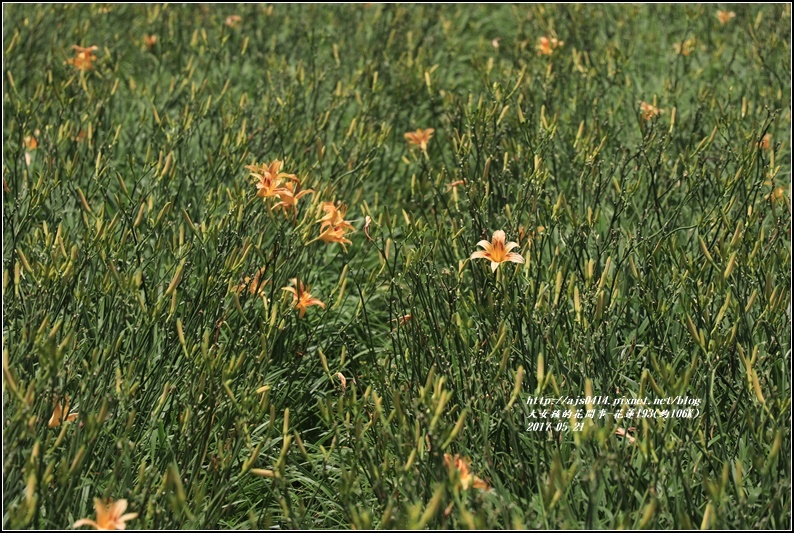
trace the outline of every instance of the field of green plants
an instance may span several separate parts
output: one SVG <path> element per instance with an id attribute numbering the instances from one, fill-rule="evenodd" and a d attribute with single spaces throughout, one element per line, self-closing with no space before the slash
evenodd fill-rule
<path id="1" fill-rule="evenodd" d="M 136 529 L 393 528 L 785 528 L 791 525 L 791 5 L 132 5 L 91 5 L 4 5 L 3 27 L 3 527 L 30 529 L 99 527 Z"/>

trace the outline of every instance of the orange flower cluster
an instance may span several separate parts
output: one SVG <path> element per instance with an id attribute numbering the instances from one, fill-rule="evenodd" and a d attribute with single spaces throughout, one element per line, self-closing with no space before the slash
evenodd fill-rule
<path id="1" fill-rule="evenodd" d="M 245 167 L 250 172 L 257 190 L 256 196 L 266 199 L 275 197 L 279 200 L 271 209 L 282 208 L 285 212 L 290 211 L 296 212 L 298 200 L 303 196 L 315 192 L 311 189 L 300 191 L 300 182 L 296 176 L 282 171 L 282 162 L 277 159 L 268 164 L 253 164 Z M 344 219 L 346 208 L 344 204 L 336 205 L 332 202 L 324 202 L 321 207 L 325 214 L 319 221 L 321 234 L 314 240 L 321 240 L 328 243 L 339 243 L 347 251 L 345 244 L 353 244 L 345 235 L 355 230 L 352 224 Z M 294 277 L 292 281 L 294 286 L 282 288 L 293 294 L 293 306 L 299 310 L 299 318 L 303 318 L 309 306 L 317 305 L 325 309 L 325 304 L 320 300 L 312 296 L 307 286 Z M 244 281 L 236 286 L 234 290 L 239 294 L 246 290 L 253 294 L 262 294 L 262 287 L 267 281 L 259 282 L 264 270 L 260 268 L 252 278 L 246 277 Z"/>
<path id="2" fill-rule="evenodd" d="M 346 252 L 345 244 L 353 244 L 350 240 L 345 237 L 347 233 L 355 230 L 351 223 L 344 220 L 346 211 L 346 207 L 343 203 L 338 207 L 332 202 L 324 202 L 321 209 L 326 213 L 320 220 L 320 234 L 318 238 L 324 242 L 329 243 L 340 243 Z"/>
<path id="3" fill-rule="evenodd" d="M 296 175 L 281 172 L 282 161 L 275 160 L 267 165 L 249 165 L 245 167 L 251 172 L 251 177 L 256 178 L 257 197 L 266 198 L 278 198 L 279 202 L 274 205 L 272 209 L 281 208 L 286 212 L 290 210 L 297 211 L 297 202 L 301 197 L 314 192 L 311 188 L 300 192 L 300 183 Z"/>
<path id="4" fill-rule="evenodd" d="M 65 63 L 71 64 L 81 71 L 87 71 L 92 69 L 92 63 L 97 57 L 92 53 L 98 49 L 98 46 L 84 47 L 73 45 L 76 54 L 74 58 L 68 59 Z"/>
<path id="5" fill-rule="evenodd" d="M 554 50 L 564 45 L 564 41 L 559 40 L 555 37 L 548 38 L 548 37 L 543 36 L 538 39 L 538 43 L 536 47 L 539 55 L 553 55 Z"/>

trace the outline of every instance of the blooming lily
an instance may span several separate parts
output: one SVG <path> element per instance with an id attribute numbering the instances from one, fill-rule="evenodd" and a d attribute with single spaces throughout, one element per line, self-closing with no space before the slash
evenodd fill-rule
<path id="1" fill-rule="evenodd" d="M 429 140 L 434 132 L 434 128 L 429 128 L 424 130 L 418 129 L 414 132 L 408 132 L 404 134 L 406 141 L 410 144 L 419 146 L 424 153 L 427 149 L 427 144 Z"/>
<path id="2" fill-rule="evenodd" d="M 477 245 L 485 249 L 473 252 L 470 259 L 477 259 L 481 258 L 490 260 L 492 272 L 496 270 L 502 262 L 508 261 L 522 264 L 526 261 L 520 254 L 510 251 L 519 246 L 517 242 L 511 242 L 505 243 L 505 234 L 503 230 L 498 230 L 493 233 L 492 241 L 480 240 Z"/>
<path id="3" fill-rule="evenodd" d="M 98 498 L 94 498 L 94 504 L 97 518 L 96 521 L 88 519 L 80 519 L 72 526 L 76 528 L 85 525 L 89 525 L 98 530 L 124 530 L 126 526 L 125 522 L 133 519 L 137 517 L 139 513 L 131 513 L 123 514 L 126 509 L 128 504 L 126 499 L 122 499 L 115 502 L 111 500 L 106 505 Z"/>
<path id="4" fill-rule="evenodd" d="M 294 277 L 291 281 L 295 287 L 284 287 L 282 290 L 292 293 L 293 297 L 293 306 L 299 310 L 299 318 L 303 318 L 308 307 L 316 304 L 325 310 L 325 304 L 320 300 L 314 297 L 310 294 L 308 285 L 304 286 L 303 283 L 295 278 Z"/>

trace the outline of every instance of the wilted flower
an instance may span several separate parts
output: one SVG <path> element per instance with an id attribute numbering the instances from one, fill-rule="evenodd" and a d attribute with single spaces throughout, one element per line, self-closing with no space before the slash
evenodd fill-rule
<path id="1" fill-rule="evenodd" d="M 56 401 L 52 415 L 48 422 L 48 427 L 52 428 L 60 426 L 64 422 L 71 422 L 78 418 L 78 412 L 70 412 L 70 407 L 69 398 L 66 396 L 65 403 L 65 407 L 63 402 Z"/>
<path id="2" fill-rule="evenodd" d="M 75 57 L 67 60 L 66 63 L 74 65 L 78 69 L 82 71 L 92 70 L 92 63 L 96 58 L 93 53 L 94 51 L 98 50 L 98 46 L 85 47 L 81 47 L 77 45 L 73 45 L 76 55 Z"/>
<path id="3" fill-rule="evenodd" d="M 317 298 L 312 297 L 309 291 L 310 286 L 304 286 L 303 283 L 295 278 L 294 277 L 291 281 L 295 287 L 284 287 L 282 290 L 292 293 L 293 297 L 293 306 L 299 310 L 299 318 L 303 318 L 308 307 L 314 305 L 318 305 L 325 310 L 325 304 Z"/>
<path id="4" fill-rule="evenodd" d="M 524 264 L 524 259 L 520 254 L 510 251 L 519 246 L 517 242 L 510 242 L 505 245 L 505 234 L 503 230 L 498 230 L 493 233 L 492 243 L 486 240 L 479 241 L 477 245 L 485 249 L 476 251 L 471 255 L 471 259 L 475 259 L 482 258 L 490 260 L 492 271 L 496 270 L 502 262 L 507 261 Z"/>
<path id="5" fill-rule="evenodd" d="M 263 267 L 256 271 L 253 277 L 245 277 L 244 281 L 235 287 L 235 291 L 239 294 L 247 289 L 250 294 L 263 294 L 265 286 L 270 280 L 260 281 L 261 276 L 265 273 L 265 268 Z"/>
<path id="6" fill-rule="evenodd" d="M 674 43 L 674 48 L 677 54 L 688 56 L 695 50 L 696 40 L 693 36 L 682 43 Z"/>
<path id="7" fill-rule="evenodd" d="M 240 25 L 242 21 L 242 17 L 238 15 L 231 15 L 226 18 L 225 24 L 229 27 L 231 28 L 235 28 Z"/>
<path id="8" fill-rule="evenodd" d="M 365 216 L 365 220 L 364 231 L 366 236 L 368 240 L 373 241 L 373 240 L 370 235 L 369 230 L 371 222 L 371 218 L 369 215 Z"/>
<path id="9" fill-rule="evenodd" d="M 447 185 L 447 191 L 453 190 L 454 189 L 458 186 L 467 184 L 465 180 L 457 180 L 448 184 Z"/>
<path id="10" fill-rule="evenodd" d="M 665 112 L 663 109 L 660 109 L 653 105 L 643 101 L 640 104 L 640 109 L 643 119 L 647 121 Z"/>
<path id="11" fill-rule="evenodd" d="M 564 41 L 559 40 L 555 37 L 548 38 L 548 37 L 543 36 L 538 39 L 538 43 L 536 47 L 539 55 L 551 55 L 555 49 L 564 46 Z"/>
<path id="12" fill-rule="evenodd" d="M 398 327 L 403 325 L 412 319 L 412 314 L 407 314 L 402 316 L 392 319 L 392 321 L 397 321 L 398 323 Z"/>
<path id="13" fill-rule="evenodd" d="M 491 490 L 488 483 L 479 477 L 472 474 L 469 469 L 470 461 L 466 458 L 460 457 L 457 453 L 454 457 L 445 453 L 444 456 L 444 462 L 448 469 L 453 466 L 459 472 L 459 484 L 463 490 L 467 490 L 471 487 L 487 491 Z"/>
<path id="14" fill-rule="evenodd" d="M 771 146 L 771 134 L 767 132 L 758 144 L 759 148 L 765 151 L 769 151 Z"/>
<path id="15" fill-rule="evenodd" d="M 340 381 L 343 392 L 346 388 L 346 385 L 347 381 L 344 375 L 340 372 L 339 373 L 338 371 L 337 376 Z"/>
<path id="16" fill-rule="evenodd" d="M 420 147 L 422 151 L 426 152 L 427 148 L 427 144 L 429 140 L 434 132 L 434 128 L 429 128 L 424 130 L 418 129 L 414 132 L 406 132 L 404 136 L 406 140 L 409 144 L 416 145 Z"/>
<path id="17" fill-rule="evenodd" d="M 124 530 L 126 526 L 125 522 L 133 519 L 137 517 L 139 513 L 131 513 L 123 514 L 127 507 L 127 500 L 123 499 L 116 501 L 110 500 L 106 506 L 99 498 L 95 498 L 94 503 L 97 520 L 83 519 L 79 520 L 72 526 L 76 528 L 85 525 L 89 525 L 98 530 Z"/>
<path id="18" fill-rule="evenodd" d="M 736 17 L 736 12 L 730 11 L 718 10 L 716 15 L 722 25 L 724 25 Z"/>

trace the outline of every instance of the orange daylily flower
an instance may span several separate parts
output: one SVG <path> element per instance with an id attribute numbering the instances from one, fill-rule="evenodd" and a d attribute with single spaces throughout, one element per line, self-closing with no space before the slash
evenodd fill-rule
<path id="1" fill-rule="evenodd" d="M 653 105 L 643 101 L 640 104 L 640 109 L 643 119 L 647 121 L 665 112 L 663 109 L 660 109 Z"/>
<path id="2" fill-rule="evenodd" d="M 421 150 L 426 152 L 427 148 L 427 144 L 435 130 L 433 128 L 429 128 L 424 130 L 418 129 L 414 132 L 407 132 L 403 135 L 409 144 L 420 146 Z"/>
<path id="3" fill-rule="evenodd" d="M 694 51 L 696 43 L 696 38 L 692 37 L 681 43 L 674 43 L 674 48 L 677 54 L 688 56 Z"/>
<path id="4" fill-rule="evenodd" d="M 75 57 L 67 60 L 66 63 L 74 65 L 78 69 L 82 71 L 92 70 L 92 63 L 96 58 L 93 53 L 94 51 L 98 50 L 98 46 L 85 47 L 81 47 L 77 45 L 73 45 L 76 55 Z"/>
<path id="5" fill-rule="evenodd" d="M 324 242 L 329 243 L 341 243 L 343 248 L 346 252 L 346 248 L 345 244 L 352 244 L 352 241 L 346 238 L 346 234 L 349 230 L 342 226 L 335 227 L 331 226 L 322 231 L 318 238 Z"/>
<path id="6" fill-rule="evenodd" d="M 519 254 L 511 251 L 513 249 L 519 247 L 518 243 L 514 242 L 505 243 L 505 234 L 503 230 L 498 230 L 493 233 L 493 237 L 491 242 L 484 240 L 479 241 L 477 245 L 485 249 L 476 251 L 471 255 L 471 259 L 476 259 L 481 258 L 490 260 L 492 271 L 496 270 L 502 262 L 508 261 L 522 264 L 525 262 L 523 257 Z"/>
<path id="7" fill-rule="evenodd" d="M 736 13 L 732 11 L 719 10 L 716 15 L 722 25 L 724 25 L 733 19 L 736 15 Z"/>
<path id="8" fill-rule="evenodd" d="M 226 18 L 225 24 L 229 27 L 232 28 L 237 28 L 235 27 L 239 26 L 242 21 L 242 17 L 238 15 L 231 15 Z"/>
<path id="9" fill-rule="evenodd" d="M 325 310 L 325 303 L 314 297 L 310 294 L 308 285 L 304 286 L 303 283 L 295 278 L 294 277 L 291 281 L 295 287 L 285 287 L 281 289 L 287 291 L 293 294 L 293 306 L 299 310 L 299 318 L 303 318 L 308 307 L 314 305 L 318 305 Z"/>
<path id="10" fill-rule="evenodd" d="M 283 189 L 282 185 L 285 179 L 298 182 L 296 175 L 280 172 L 283 162 L 279 160 L 275 160 L 266 165 L 262 164 L 254 164 L 244 167 L 251 172 L 251 177 L 256 179 L 257 197 L 266 198 L 274 198 L 279 196 L 279 192 Z"/>
<path id="11" fill-rule="evenodd" d="M 470 463 L 469 459 L 461 457 L 457 454 L 454 457 L 445 453 L 444 456 L 444 462 L 448 469 L 453 466 L 459 472 L 459 484 L 463 490 L 467 490 L 472 487 L 478 489 L 489 491 L 490 488 L 487 482 L 475 475 L 471 474 L 469 469 Z"/>
<path id="12" fill-rule="evenodd" d="M 308 194 L 312 194 L 315 192 L 311 189 L 307 189 L 296 193 L 295 190 L 296 184 L 291 182 L 276 190 L 276 193 L 281 201 L 272 207 L 272 209 L 281 208 L 287 213 L 288 208 L 295 212 L 297 209 L 297 201 L 302 197 Z"/>
<path id="13" fill-rule="evenodd" d="M 352 230 L 355 228 L 349 222 L 344 220 L 347 208 L 344 204 L 340 204 L 338 208 L 333 202 L 324 202 L 322 205 L 322 209 L 326 214 L 320 219 L 321 226 L 321 230 L 327 226 L 336 227 L 341 226 Z"/>
<path id="14" fill-rule="evenodd" d="M 536 47 L 539 55 L 551 55 L 555 49 L 564 46 L 564 41 L 559 40 L 555 37 L 548 38 L 548 37 L 543 36 L 538 39 L 538 43 Z"/>
<path id="15" fill-rule="evenodd" d="M 253 277 L 245 277 L 244 281 L 235 287 L 235 291 L 239 294 L 247 289 L 250 294 L 256 294 L 261 295 L 264 291 L 264 286 L 270 281 L 267 280 L 260 282 L 260 279 L 265 270 L 264 266 L 256 271 Z"/>
<path id="16" fill-rule="evenodd" d="M 94 504 L 97 518 L 96 521 L 85 519 L 78 520 L 73 526 L 75 528 L 85 525 L 89 525 L 98 530 L 124 530 L 126 526 L 125 522 L 133 519 L 137 517 L 139 513 L 131 513 L 123 514 L 126 509 L 128 504 L 126 499 L 122 499 L 117 501 L 109 500 L 106 505 L 98 498 L 94 498 Z"/>
<path id="17" fill-rule="evenodd" d="M 345 244 L 352 244 L 352 241 L 346 238 L 347 233 L 355 230 L 352 224 L 344 219 L 346 211 L 346 205 L 340 204 L 338 208 L 333 202 L 324 202 L 321 209 L 326 213 L 320 220 L 320 236 L 317 238 L 327 243 L 340 243 L 346 252 Z"/>
<path id="18" fill-rule="evenodd" d="M 48 422 L 48 428 L 52 428 L 60 426 L 64 422 L 71 422 L 78 418 L 78 412 L 70 412 L 70 407 L 69 398 L 66 396 L 65 407 L 63 402 L 56 402 L 52 415 Z"/>
<path id="19" fill-rule="evenodd" d="M 152 34 L 148 34 L 144 36 L 144 43 L 147 48 L 147 50 L 151 50 L 156 44 L 158 39 L 157 35 Z"/>

